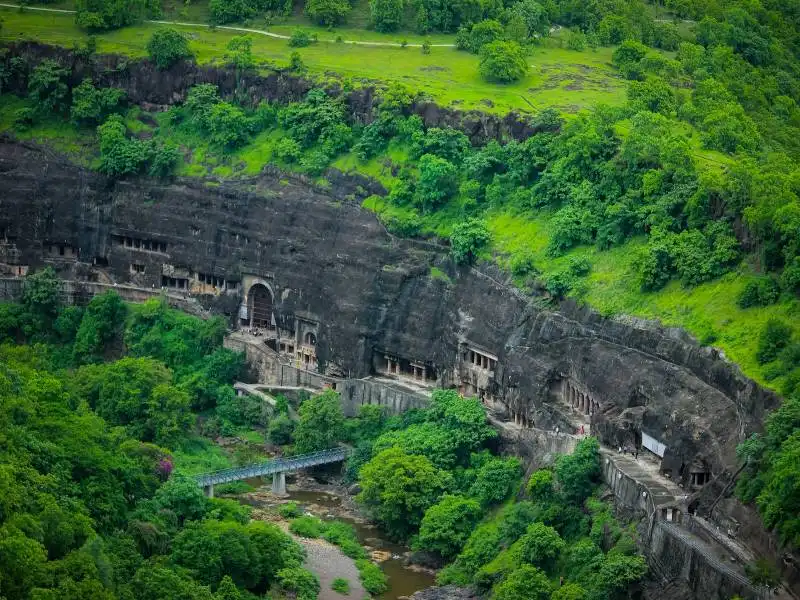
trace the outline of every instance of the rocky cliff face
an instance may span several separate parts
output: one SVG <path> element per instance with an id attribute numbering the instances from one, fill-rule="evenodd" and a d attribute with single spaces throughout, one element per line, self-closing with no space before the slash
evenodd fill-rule
<path id="1" fill-rule="evenodd" d="M 157 70 L 156 66 L 147 60 L 135 60 L 113 55 L 102 55 L 89 58 L 73 51 L 39 43 L 26 42 L 7 45 L 9 52 L 5 59 L 21 57 L 26 68 L 8 84 L 11 90 L 25 90 L 28 70 L 45 59 L 55 59 L 72 71 L 71 81 L 75 86 L 88 76 L 99 86 L 124 88 L 130 102 L 149 108 L 166 108 L 185 99 L 188 89 L 199 83 L 211 83 L 218 86 L 222 97 L 236 97 L 237 101 L 256 105 L 262 101 L 285 103 L 301 100 L 313 86 L 312 82 L 289 72 L 274 72 L 264 76 L 255 74 L 237 74 L 234 69 L 186 62 L 176 64 L 167 70 Z M 521 114 L 510 113 L 504 117 L 490 115 L 477 111 L 462 111 L 442 108 L 432 102 L 420 100 L 410 110 L 420 116 L 427 127 L 452 127 L 460 129 L 477 145 L 489 140 L 524 139 L 536 132 L 536 128 Z M 350 114 L 355 122 L 370 123 L 373 117 L 373 107 L 377 103 L 376 88 L 369 86 L 346 92 L 336 86 L 328 87 L 329 94 L 343 95 Z"/>

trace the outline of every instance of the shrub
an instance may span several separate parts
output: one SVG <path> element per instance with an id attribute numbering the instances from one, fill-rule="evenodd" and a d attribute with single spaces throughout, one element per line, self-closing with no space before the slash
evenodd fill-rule
<path id="1" fill-rule="evenodd" d="M 388 579 L 379 566 L 367 559 L 358 559 L 355 564 L 359 572 L 359 577 L 366 591 L 374 596 L 384 593 L 388 588 Z"/>
<path id="2" fill-rule="evenodd" d="M 28 98 L 33 102 L 36 113 L 40 115 L 50 115 L 63 112 L 68 108 L 67 99 L 69 91 L 67 84 L 68 71 L 56 62 L 48 59 L 43 61 L 34 68 L 28 80 Z"/>
<path id="3" fill-rule="evenodd" d="M 483 78 L 489 81 L 505 83 L 519 80 L 528 72 L 528 64 L 522 48 L 518 43 L 511 41 L 496 41 L 487 44 L 481 49 L 479 71 Z"/>
<path id="4" fill-rule="evenodd" d="M 290 444 L 293 439 L 293 435 L 295 424 L 288 416 L 281 414 L 270 422 L 268 429 L 268 436 L 271 442 L 276 445 L 283 445 Z"/>
<path id="5" fill-rule="evenodd" d="M 772 361 L 778 358 L 779 354 L 788 346 L 791 340 L 792 332 L 791 327 L 782 321 L 774 319 L 769 319 L 759 335 L 758 346 L 756 356 L 759 363 L 764 364 Z"/>
<path id="6" fill-rule="evenodd" d="M 331 585 L 331 589 L 343 595 L 348 595 L 350 591 L 350 585 L 347 579 L 341 578 L 335 578 Z"/>
<path id="7" fill-rule="evenodd" d="M 426 512 L 421 524 L 419 535 L 415 542 L 414 547 L 421 550 L 436 552 L 446 559 L 450 559 L 460 552 L 481 516 L 481 506 L 475 499 L 445 494 L 438 503 L 430 507 Z"/>
<path id="8" fill-rule="evenodd" d="M 505 38 L 505 31 L 501 23 L 495 20 L 484 20 L 472 26 L 469 35 L 467 49 L 473 53 L 478 54 L 485 45 Z"/>
<path id="9" fill-rule="evenodd" d="M 626 79 L 639 79 L 641 75 L 640 61 L 647 55 L 648 51 L 647 47 L 637 41 L 627 40 L 622 43 L 612 54 L 612 64 L 618 68 Z"/>
<path id="10" fill-rule="evenodd" d="M 301 537 L 314 539 L 322 537 L 326 525 L 318 518 L 313 516 L 304 515 L 294 519 L 290 522 L 289 529 L 292 533 Z"/>
<path id="11" fill-rule="evenodd" d="M 114 115 L 98 127 L 98 133 L 100 149 L 100 162 L 99 171 L 114 176 L 121 176 L 139 172 L 147 159 L 145 146 L 140 140 L 131 140 L 126 137 L 126 128 L 119 115 Z"/>
<path id="12" fill-rule="evenodd" d="M 291 47 L 305 47 L 309 46 L 316 41 L 315 36 L 313 36 L 304 30 L 297 28 L 292 31 L 288 44 Z"/>
<path id="13" fill-rule="evenodd" d="M 277 572 L 277 577 L 280 588 L 285 592 L 293 592 L 297 600 L 316 600 L 320 590 L 320 586 L 319 581 L 313 573 L 301 567 L 283 568 Z"/>
<path id="14" fill-rule="evenodd" d="M 772 277 L 759 277 L 748 282 L 737 299 L 737 303 L 740 308 L 747 308 L 757 306 L 766 306 L 775 303 L 778 299 L 780 293 L 780 289 L 777 282 Z"/>
<path id="15" fill-rule="evenodd" d="M 570 32 L 567 38 L 567 48 L 571 50 L 578 51 L 582 51 L 586 49 L 587 45 L 587 36 L 582 32 L 578 30 Z"/>
<path id="16" fill-rule="evenodd" d="M 251 125 L 249 120 L 242 109 L 227 102 L 219 102 L 211 107 L 209 114 L 208 125 L 211 142 L 228 149 L 241 145 L 249 138 Z"/>
<path id="17" fill-rule="evenodd" d="M 148 42 L 147 47 L 148 54 L 151 60 L 156 64 L 159 69 L 165 69 L 179 61 L 194 56 L 189 48 L 187 38 L 173 28 L 163 28 L 155 31 Z"/>
<path id="18" fill-rule="evenodd" d="M 301 514 L 300 508 L 295 501 L 291 501 L 283 504 L 279 507 L 278 511 L 281 516 L 288 519 L 298 518 Z"/>
<path id="19" fill-rule="evenodd" d="M 426 39 L 421 45 L 421 50 L 422 54 L 427 55 L 431 54 L 431 45 L 430 41 Z"/>

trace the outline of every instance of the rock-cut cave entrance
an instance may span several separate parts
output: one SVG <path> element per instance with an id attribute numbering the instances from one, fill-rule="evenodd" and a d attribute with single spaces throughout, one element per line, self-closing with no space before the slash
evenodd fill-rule
<path id="1" fill-rule="evenodd" d="M 265 285 L 258 283 L 251 286 L 248 295 L 248 314 L 251 327 L 255 327 L 272 328 L 272 323 L 273 300 L 271 292 Z"/>

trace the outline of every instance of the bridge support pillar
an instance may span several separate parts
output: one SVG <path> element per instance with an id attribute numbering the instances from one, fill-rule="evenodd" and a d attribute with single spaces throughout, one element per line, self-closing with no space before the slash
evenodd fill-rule
<path id="1" fill-rule="evenodd" d="M 214 498 L 214 485 L 212 484 L 205 487 L 204 490 L 206 497 L 210 498 Z"/>
<path id="2" fill-rule="evenodd" d="M 279 496 L 287 496 L 285 472 L 279 472 L 273 474 L 272 488 L 271 489 L 272 493 Z"/>

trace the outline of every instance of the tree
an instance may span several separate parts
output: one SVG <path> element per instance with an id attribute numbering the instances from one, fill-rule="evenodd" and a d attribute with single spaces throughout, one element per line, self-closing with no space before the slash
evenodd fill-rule
<path id="1" fill-rule="evenodd" d="M 270 421 L 268 432 L 268 436 L 271 442 L 276 445 L 284 445 L 292 443 L 294 430 L 295 426 L 293 421 L 286 415 L 280 415 Z"/>
<path id="2" fill-rule="evenodd" d="M 253 69 L 255 63 L 252 54 L 252 39 L 246 35 L 232 37 L 226 46 L 230 54 L 226 54 L 226 59 L 237 68 L 243 70 Z"/>
<path id="3" fill-rule="evenodd" d="M 756 356 L 759 363 L 764 364 L 772 361 L 776 359 L 784 348 L 786 348 L 791 341 L 792 331 L 791 327 L 782 321 L 772 318 L 767 321 L 759 336 Z"/>
<path id="4" fill-rule="evenodd" d="M 611 551 L 606 557 L 599 571 L 592 579 L 592 588 L 604 591 L 610 600 L 622 600 L 628 597 L 630 586 L 642 579 L 647 573 L 647 565 L 643 557 L 627 555 Z"/>
<path id="5" fill-rule="evenodd" d="M 76 23 L 81 27 L 91 30 L 115 29 L 141 21 L 145 17 L 147 5 L 146 0 L 76 0 Z"/>
<path id="6" fill-rule="evenodd" d="M 125 92 L 117 88 L 95 88 L 91 80 L 87 78 L 72 90 L 71 118 L 76 124 L 96 126 L 111 114 L 119 110 L 125 97 Z"/>
<path id="7" fill-rule="evenodd" d="M 426 457 L 414 455 L 409 455 L 399 448 L 389 448 L 379 453 L 362 468 L 360 473 L 362 490 L 356 499 L 367 508 L 392 537 L 405 540 L 420 524 L 426 510 L 436 502 L 440 496 L 452 486 L 452 478 L 449 473 L 435 468 Z"/>
<path id="8" fill-rule="evenodd" d="M 551 586 L 545 574 L 540 569 L 525 565 L 515 570 L 498 584 L 494 588 L 492 595 L 492 600 L 550 600 Z"/>
<path id="9" fill-rule="evenodd" d="M 469 491 L 469 495 L 477 499 L 484 508 L 501 502 L 509 496 L 517 485 L 522 472 L 521 464 L 517 458 L 502 458 L 492 457 L 483 464 L 478 470 L 476 479 Z"/>
<path id="10" fill-rule="evenodd" d="M 431 154 L 423 154 L 419 160 L 419 174 L 414 201 L 424 212 L 431 212 L 437 209 L 457 191 L 457 168 L 450 162 Z"/>
<path id="11" fill-rule="evenodd" d="M 561 455 L 556 462 L 555 474 L 559 484 L 560 492 L 568 502 L 579 505 L 591 494 L 593 487 L 598 481 L 600 474 L 599 443 L 596 438 L 589 437 L 579 441 L 572 455 Z"/>
<path id="12" fill-rule="evenodd" d="M 457 224 L 453 229 L 450 239 L 451 248 L 450 253 L 454 260 L 458 264 L 472 264 L 476 259 L 479 252 L 491 241 L 491 236 L 483 220 L 472 218 Z"/>
<path id="13" fill-rule="evenodd" d="M 251 123 L 242 109 L 228 102 L 218 102 L 211 107 L 208 120 L 210 136 L 213 143 L 227 149 L 234 148 L 244 143 L 249 138 Z"/>
<path id="14" fill-rule="evenodd" d="M 113 176 L 120 176 L 138 173 L 143 167 L 147 159 L 145 146 L 140 140 L 131 140 L 126 137 L 126 127 L 119 115 L 111 115 L 103 124 L 98 127 L 98 133 L 100 149 L 100 171 Z"/>
<path id="15" fill-rule="evenodd" d="M 30 335 L 42 331 L 48 331 L 57 317 L 61 306 L 61 283 L 51 266 L 44 269 L 26 275 L 22 298 L 23 307 L 30 329 L 26 334 Z"/>
<path id="16" fill-rule="evenodd" d="M 292 593 L 299 600 L 316 600 L 320 590 L 320 584 L 318 579 L 315 574 L 308 570 L 298 566 L 283 569 L 278 572 L 278 582 L 282 591 Z"/>
<path id="17" fill-rule="evenodd" d="M 612 64 L 618 68 L 626 79 L 639 79 L 641 76 L 640 64 L 643 58 L 648 54 L 648 48 L 639 42 L 631 40 L 626 40 L 612 53 Z"/>
<path id="18" fill-rule="evenodd" d="M 535 0 L 520 0 L 511 7 L 511 11 L 522 18 L 526 25 L 527 29 L 527 38 L 536 35 L 544 36 L 549 34 L 550 24 L 547 11 L 540 3 Z"/>
<path id="19" fill-rule="evenodd" d="M 125 319 L 127 315 L 127 308 L 118 294 L 112 291 L 96 296 L 88 303 L 77 332 L 73 351 L 77 364 L 102 361 L 105 355 L 113 349 L 113 344 L 121 345 Z"/>
<path id="20" fill-rule="evenodd" d="M 400 26 L 402 19 L 404 6 L 402 0 L 370 0 L 370 14 L 372 23 L 376 30 L 382 32 L 389 32 L 396 31 Z"/>
<path id="21" fill-rule="evenodd" d="M 305 6 L 305 14 L 312 20 L 321 25 L 328 26 L 333 26 L 345 21 L 347 14 L 351 11 L 351 6 L 348 0 L 307 0 Z"/>
<path id="22" fill-rule="evenodd" d="M 214 595 L 215 600 L 242 600 L 242 594 L 229 575 L 225 575 L 221 581 Z"/>
<path id="23" fill-rule="evenodd" d="M 209 13 L 211 23 L 218 25 L 244 20 L 252 16 L 253 10 L 246 0 L 209 0 Z"/>
<path id="24" fill-rule="evenodd" d="M 528 73 L 528 64 L 523 49 L 518 43 L 511 41 L 494 41 L 483 46 L 480 52 L 480 58 L 479 71 L 482 77 L 488 81 L 493 82 L 507 83 L 519 80 Z"/>
<path id="25" fill-rule="evenodd" d="M 645 110 L 657 113 L 668 115 L 674 112 L 676 108 L 676 102 L 674 93 L 671 87 L 666 82 L 659 78 L 652 77 L 642 82 L 634 81 L 629 84 L 628 93 L 628 99 L 632 107 L 637 110 Z"/>
<path id="26" fill-rule="evenodd" d="M 553 472 L 548 469 L 539 469 L 532 474 L 527 485 L 527 493 L 533 502 L 542 503 L 549 502 L 553 500 L 555 494 L 554 487 L 554 481 Z"/>
<path id="27" fill-rule="evenodd" d="M 47 59 L 37 65 L 33 70 L 28 80 L 28 97 L 33 103 L 36 114 L 49 116 L 55 113 L 65 112 L 68 107 L 67 100 L 69 92 L 67 84 L 68 71 L 53 60 Z"/>
<path id="28" fill-rule="evenodd" d="M 333 448 L 343 438 L 344 430 L 344 419 L 339 394 L 332 390 L 327 390 L 322 393 L 305 400 L 299 408 L 299 420 L 294 432 L 295 450 L 300 454 Z"/>
<path id="29" fill-rule="evenodd" d="M 460 552 L 480 518 L 482 513 L 480 504 L 474 500 L 463 496 L 457 496 L 445 494 L 438 503 L 428 508 L 422 520 L 419 535 L 415 543 L 415 548 L 439 553 L 444 559 L 449 560 Z"/>
<path id="30" fill-rule="evenodd" d="M 495 20 L 484 20 L 472 26 L 469 37 L 469 45 L 468 49 L 473 53 L 478 54 L 485 45 L 505 38 L 505 30 L 501 23 Z"/>
<path id="31" fill-rule="evenodd" d="M 159 69 L 166 69 L 181 60 L 194 57 L 189 47 L 187 38 L 183 34 L 172 28 L 163 28 L 155 31 L 150 38 L 147 45 L 148 54 L 151 60 L 156 64 Z"/>
<path id="32" fill-rule="evenodd" d="M 585 589 L 576 583 L 566 583 L 566 584 L 555 590 L 550 600 L 586 600 L 587 596 L 587 593 Z"/>
<path id="33" fill-rule="evenodd" d="M 0 573 L 2 573 L 2 591 L 7 598 L 26 598 L 33 587 L 40 583 L 44 583 L 46 557 L 45 550 L 40 543 L 26 536 L 17 528 L 5 524 L 0 529 Z"/>
<path id="34" fill-rule="evenodd" d="M 519 540 L 521 558 L 528 563 L 548 571 L 553 567 L 561 552 L 565 548 L 565 544 L 555 529 L 540 522 L 535 522 L 528 527 L 525 534 Z"/>

